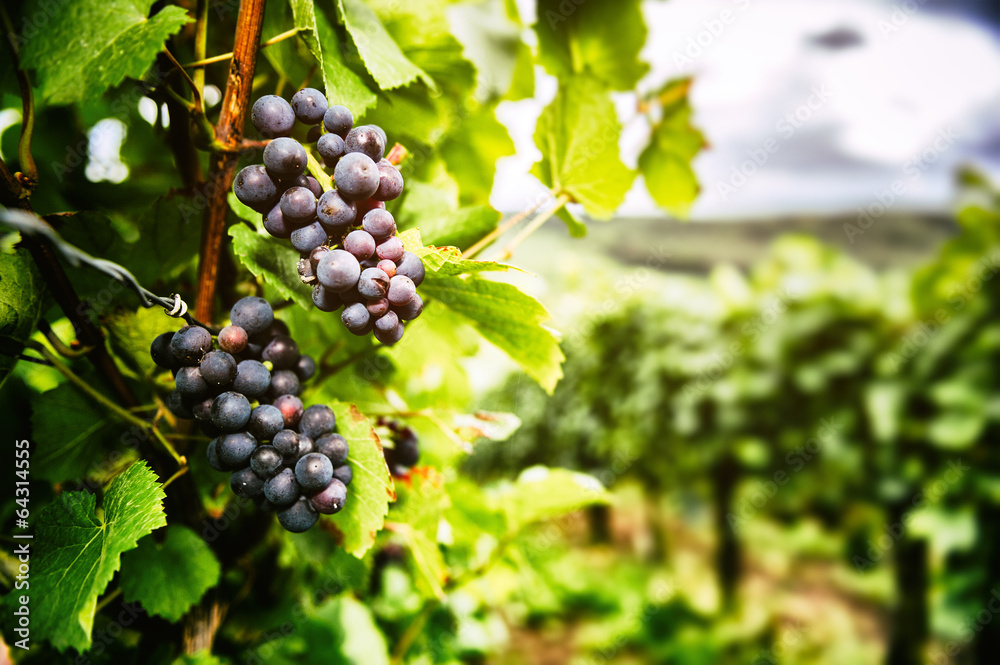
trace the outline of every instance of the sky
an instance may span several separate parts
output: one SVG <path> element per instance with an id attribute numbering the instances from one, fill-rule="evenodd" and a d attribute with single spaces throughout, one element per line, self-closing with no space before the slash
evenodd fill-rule
<path id="1" fill-rule="evenodd" d="M 870 210 L 944 211 L 952 207 L 955 166 L 972 163 L 1000 180 L 1000 39 L 996 3 L 860 0 L 651 0 L 643 4 L 650 35 L 641 56 L 652 68 L 639 87 L 653 90 L 674 77 L 694 76 L 690 97 L 697 123 L 711 145 L 693 163 L 703 189 L 691 212 L 692 219 L 741 219 L 783 214 L 829 214 Z M 556 80 L 542 74 L 534 100 L 502 104 L 497 115 L 512 133 L 519 154 L 499 162 L 493 204 L 510 213 L 528 206 L 543 188 L 526 172 L 538 155 L 531 137 L 536 116 L 555 93 Z M 648 122 L 634 113 L 635 97 L 618 95 L 619 114 L 626 126 L 621 145 L 623 159 L 631 166 L 648 139 Z M 660 215 L 642 182 L 637 181 L 620 212 L 624 215 Z"/>

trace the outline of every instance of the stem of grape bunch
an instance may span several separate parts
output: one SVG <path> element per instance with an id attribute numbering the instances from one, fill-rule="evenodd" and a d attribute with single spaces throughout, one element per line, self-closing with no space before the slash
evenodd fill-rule
<path id="1" fill-rule="evenodd" d="M 228 202 L 227 198 L 237 167 L 243 126 L 250 98 L 264 18 L 265 0 L 242 0 L 237 18 L 233 53 L 219 120 L 216 126 L 216 141 L 226 148 L 212 151 L 211 166 L 207 184 L 210 195 L 203 224 L 197 280 L 196 318 L 211 322 L 214 318 L 218 275 L 225 230 Z"/>

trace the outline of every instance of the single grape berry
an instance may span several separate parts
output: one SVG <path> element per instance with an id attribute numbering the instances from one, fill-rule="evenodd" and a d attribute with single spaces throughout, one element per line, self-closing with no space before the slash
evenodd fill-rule
<path id="1" fill-rule="evenodd" d="M 294 504 L 277 513 L 279 523 L 288 531 L 294 533 L 301 533 L 310 529 L 318 520 L 319 514 L 308 499 L 304 497 L 300 497 Z"/>
<path id="2" fill-rule="evenodd" d="M 270 209 L 278 199 L 278 189 L 276 184 L 262 164 L 246 166 L 237 174 L 234 180 L 234 192 L 238 200 L 249 207 L 259 212 L 263 213 Z"/>
<path id="3" fill-rule="evenodd" d="M 297 119 L 301 122 L 308 125 L 315 125 L 323 122 L 325 114 L 328 109 L 328 103 L 324 95 L 319 91 L 313 88 L 303 88 L 294 94 L 291 100 L 291 107 Z"/>
<path id="4" fill-rule="evenodd" d="M 292 338 L 286 335 L 278 335 L 271 340 L 265 347 L 262 353 L 262 359 L 265 361 L 270 361 L 275 369 L 287 369 L 293 367 L 298 361 L 300 354 L 297 344 Z"/>
<path id="5" fill-rule="evenodd" d="M 391 280 L 383 271 L 378 268 L 366 268 L 360 275 L 357 284 L 358 291 L 362 296 L 370 301 L 380 299 L 386 297 L 390 286 Z"/>
<path id="6" fill-rule="evenodd" d="M 284 419 L 286 428 L 296 428 L 303 412 L 303 405 L 301 401 L 298 397 L 291 395 L 282 395 L 274 400 L 273 405 L 281 411 Z"/>
<path id="7" fill-rule="evenodd" d="M 406 428 L 395 442 L 395 446 L 393 450 L 394 461 L 398 464 L 407 467 L 411 467 L 416 464 L 419 459 L 419 441 L 415 434 L 411 428 Z"/>
<path id="8" fill-rule="evenodd" d="M 239 469 L 248 465 L 251 456 L 256 446 L 256 440 L 246 432 L 237 432 L 220 436 L 216 440 L 216 453 L 221 464 L 230 469 Z"/>
<path id="9" fill-rule="evenodd" d="M 193 412 L 191 408 L 191 401 L 183 397 L 179 391 L 175 390 L 170 393 L 167 404 L 168 408 L 174 416 L 184 419 L 193 419 Z"/>
<path id="10" fill-rule="evenodd" d="M 195 419 L 202 422 L 210 422 L 210 412 L 211 406 L 214 401 L 213 397 L 208 397 L 202 400 L 194 402 L 191 407 L 191 411 Z"/>
<path id="11" fill-rule="evenodd" d="M 304 174 L 307 164 L 307 155 L 303 146 L 295 139 L 284 137 L 280 137 L 272 140 L 268 143 L 263 152 L 263 163 L 268 174 L 274 178 L 286 179 L 293 178 Z"/>
<path id="12" fill-rule="evenodd" d="M 162 368 L 170 370 L 177 370 L 180 366 L 178 361 L 174 356 L 171 349 L 171 341 L 174 335 L 174 332 L 166 332 L 157 336 L 150 345 L 150 354 L 155 364 Z"/>
<path id="13" fill-rule="evenodd" d="M 324 455 L 329 458 L 333 466 L 337 467 L 345 464 L 349 454 L 349 447 L 345 438 L 339 434 L 333 434 L 322 435 L 316 441 L 316 452 Z"/>
<path id="14" fill-rule="evenodd" d="M 233 390 L 248 397 L 258 397 L 265 394 L 270 384 L 271 376 L 270 371 L 258 360 L 249 359 L 241 361 L 237 364 L 237 372 L 232 385 Z"/>
<path id="15" fill-rule="evenodd" d="M 248 336 L 246 331 L 241 327 L 234 325 L 227 325 L 218 333 L 218 340 L 220 348 L 224 351 L 230 354 L 237 354 L 241 352 L 246 348 L 248 341 Z"/>
<path id="16" fill-rule="evenodd" d="M 360 303 L 355 303 L 345 307 L 341 315 L 342 322 L 349 331 L 357 335 L 366 334 L 371 317 L 364 304 Z"/>
<path id="17" fill-rule="evenodd" d="M 276 434 L 284 429 L 284 419 L 281 412 L 277 407 L 267 404 L 256 406 L 252 411 L 247 426 L 248 431 L 259 441 L 271 441 Z"/>
<path id="18" fill-rule="evenodd" d="M 390 259 L 380 259 L 376 267 L 384 272 L 390 278 L 396 275 L 396 265 L 394 260 Z"/>
<path id="19" fill-rule="evenodd" d="M 279 201 L 262 218 L 264 229 L 273 237 L 281 239 L 286 239 L 290 238 L 292 232 L 295 230 L 296 226 L 286 221 L 282 212 Z"/>
<path id="20" fill-rule="evenodd" d="M 202 376 L 208 385 L 217 388 L 227 386 L 235 379 L 237 371 L 237 363 L 233 356 L 224 351 L 209 351 L 202 360 L 199 366 Z"/>
<path id="21" fill-rule="evenodd" d="M 285 458 L 293 457 L 298 454 L 299 446 L 299 435 L 294 429 L 283 429 L 273 436 L 272 447 Z"/>
<path id="22" fill-rule="evenodd" d="M 349 464 L 345 464 L 335 468 L 334 471 L 333 477 L 341 482 L 346 486 L 350 485 L 353 478 L 353 471 Z"/>
<path id="23" fill-rule="evenodd" d="M 182 367 L 177 373 L 175 377 L 175 389 L 178 394 L 190 402 L 202 399 L 209 395 L 211 388 L 205 380 L 199 367 Z"/>
<path id="24" fill-rule="evenodd" d="M 346 152 L 344 139 L 335 133 L 327 133 L 320 137 L 317 143 L 317 151 L 324 160 L 325 164 L 328 168 L 334 168 L 339 160 Z"/>
<path id="25" fill-rule="evenodd" d="M 394 311 L 390 311 L 375 321 L 375 331 L 387 335 L 393 332 L 399 323 L 398 315 Z"/>
<path id="26" fill-rule="evenodd" d="M 307 454 L 315 452 L 315 441 L 310 437 L 300 433 L 299 436 L 299 446 L 298 451 L 295 457 L 297 459 Z"/>
<path id="27" fill-rule="evenodd" d="M 361 270 L 358 260 L 346 250 L 334 250 L 323 256 L 317 266 L 316 273 L 319 283 L 329 290 L 341 293 L 356 285 L 361 274 Z"/>
<path id="28" fill-rule="evenodd" d="M 299 498 L 301 491 L 293 471 L 286 468 L 279 473 L 268 480 L 264 486 L 264 496 L 273 504 L 278 507 L 289 506 Z"/>
<path id="29" fill-rule="evenodd" d="M 376 131 L 372 125 L 363 125 L 354 128 L 349 132 L 344 140 L 346 153 L 363 153 L 377 164 L 382 159 L 386 147 L 383 135 Z"/>
<path id="30" fill-rule="evenodd" d="M 396 270 L 398 275 L 403 275 L 410 278 L 415 286 L 419 286 L 425 278 L 425 269 L 421 259 L 411 252 L 405 251 L 403 255 L 402 259 L 398 261 Z"/>
<path id="31" fill-rule="evenodd" d="M 251 467 L 248 466 L 232 473 L 230 481 L 230 486 L 233 493 L 242 498 L 254 498 L 262 495 L 265 482 L 262 478 L 255 474 Z"/>
<path id="32" fill-rule="evenodd" d="M 277 370 L 271 374 L 271 381 L 270 394 L 276 397 L 284 394 L 294 395 L 299 395 L 301 388 L 299 378 L 293 371 L 287 370 Z"/>
<path id="33" fill-rule="evenodd" d="M 324 455 L 317 453 L 309 453 L 302 456 L 295 465 L 295 478 L 304 492 L 313 493 L 325 488 L 332 478 L 333 468 L 331 461 Z"/>
<path id="34" fill-rule="evenodd" d="M 210 442 L 207 448 L 207 456 L 209 464 L 214 470 L 222 472 L 229 470 L 220 460 L 218 454 L 218 442 L 221 440 L 217 437 Z"/>
<path id="35" fill-rule="evenodd" d="M 317 199 L 323 194 L 323 190 L 322 186 L 317 179 L 312 176 L 306 176 L 306 186 L 314 195 Z"/>
<path id="36" fill-rule="evenodd" d="M 277 474 L 283 462 L 283 458 L 280 452 L 272 446 L 258 446 L 253 452 L 250 459 L 250 466 L 256 474 L 262 478 L 270 478 Z"/>
<path id="37" fill-rule="evenodd" d="M 346 200 L 335 190 L 331 190 L 321 195 L 316 205 L 316 215 L 318 220 L 331 235 L 343 232 L 355 223 L 356 215 L 356 206 L 354 202 Z"/>
<path id="38" fill-rule="evenodd" d="M 212 337 L 209 331 L 199 326 L 188 326 L 183 327 L 174 334 L 170 342 L 170 348 L 174 357 L 180 365 L 190 366 L 197 365 L 212 348 Z"/>
<path id="39" fill-rule="evenodd" d="M 388 312 L 390 307 L 387 298 L 380 298 L 382 299 L 367 302 L 366 307 L 372 317 L 377 318 L 382 316 Z"/>
<path id="40" fill-rule="evenodd" d="M 325 514 L 334 514 L 340 511 L 343 507 L 346 501 L 347 495 L 347 485 L 337 478 L 332 478 L 322 490 L 310 498 L 309 500 L 316 511 Z"/>
<path id="41" fill-rule="evenodd" d="M 415 292 L 413 299 L 405 305 L 392 307 L 402 321 L 407 321 L 415 319 L 422 313 L 423 306 L 423 302 L 419 294 Z"/>
<path id="42" fill-rule="evenodd" d="M 232 391 L 221 393 L 214 401 L 211 408 L 211 423 L 225 432 L 235 432 L 244 428 L 249 421 L 252 409 L 249 400 L 242 394 Z"/>
<path id="43" fill-rule="evenodd" d="M 376 249 L 376 243 L 374 238 L 367 232 L 363 230 L 353 230 L 344 238 L 343 245 L 344 250 L 350 253 L 359 261 L 363 261 L 371 257 L 374 253 Z"/>
<path id="44" fill-rule="evenodd" d="M 342 197 L 353 200 L 367 199 L 373 196 L 377 190 L 380 181 L 377 165 L 372 159 L 362 153 L 349 153 L 340 159 L 334 171 L 334 177 L 336 186 Z"/>
<path id="45" fill-rule="evenodd" d="M 394 219 L 391 213 L 383 209 L 374 209 L 365 214 L 362 220 L 362 228 L 378 241 L 391 237 L 396 231 L 396 227 Z"/>
<path id="46" fill-rule="evenodd" d="M 335 415 L 332 409 L 325 405 L 318 404 L 312 405 L 305 409 L 299 423 L 299 432 L 314 439 L 316 439 L 333 431 L 336 425 L 336 420 Z"/>
<path id="47" fill-rule="evenodd" d="M 309 379 L 315 374 L 317 367 L 316 361 L 310 355 L 301 355 L 294 369 L 300 380 L 305 381 Z"/>
<path id="48" fill-rule="evenodd" d="M 237 301 L 230 311 L 230 317 L 232 324 L 243 328 L 251 337 L 268 329 L 274 322 L 273 310 L 267 301 L 262 298 L 254 296 L 249 296 Z"/>
<path id="49" fill-rule="evenodd" d="M 398 323 L 395 328 L 388 332 L 384 332 L 378 329 L 373 330 L 376 339 L 386 345 L 390 346 L 398 342 L 402 338 L 404 331 L 404 326 L 402 323 Z"/>
<path id="50" fill-rule="evenodd" d="M 390 305 L 397 306 L 401 306 L 410 302 L 416 294 L 416 288 L 413 281 L 405 275 L 398 274 L 391 278 L 387 295 Z"/>
<path id="51" fill-rule="evenodd" d="M 292 232 L 290 236 L 291 243 L 294 248 L 301 253 L 305 254 L 309 253 L 327 241 L 327 232 L 321 224 L 317 221 Z"/>
<path id="52" fill-rule="evenodd" d="M 286 223 L 296 227 L 300 227 L 310 222 L 315 218 L 317 209 L 317 201 L 312 192 L 307 187 L 292 187 L 284 192 L 281 196 L 279 205 L 283 217 Z"/>
<path id="53" fill-rule="evenodd" d="M 378 200 L 384 201 L 396 199 L 401 195 L 403 188 L 403 179 L 401 174 L 397 168 L 388 160 L 383 158 L 377 164 L 380 179 L 380 183 L 373 197 Z"/>
<path id="54" fill-rule="evenodd" d="M 312 300 L 317 309 L 324 312 L 333 312 L 340 308 L 343 304 L 339 294 L 329 290 L 318 284 L 314 286 L 312 294 Z"/>
<path id="55" fill-rule="evenodd" d="M 275 95 L 266 95 L 257 99 L 251 110 L 251 119 L 252 123 L 259 133 L 265 138 L 271 139 L 290 135 L 295 124 L 295 115 L 290 105 L 282 98 Z"/>
<path id="56" fill-rule="evenodd" d="M 391 277 L 395 275 L 395 267 L 394 262 L 402 259 L 404 252 L 403 244 L 398 236 L 391 236 L 379 243 L 376 249 L 376 255 L 382 260 L 393 262 L 392 273 Z"/>
<path id="57" fill-rule="evenodd" d="M 341 105 L 333 105 L 329 107 L 324 115 L 323 124 L 327 131 L 343 138 L 346 137 L 353 126 L 353 116 L 349 109 Z"/>

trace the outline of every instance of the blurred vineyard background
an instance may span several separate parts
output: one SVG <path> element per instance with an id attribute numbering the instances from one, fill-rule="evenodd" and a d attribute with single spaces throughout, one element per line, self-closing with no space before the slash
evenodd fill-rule
<path id="1" fill-rule="evenodd" d="M 879 25 L 897 10 L 891 2 L 671 2 L 629 2 L 628 20 L 588 42 L 583 56 L 609 62 L 586 109 L 617 132 L 630 177 L 610 201 L 616 218 L 599 222 L 600 195 L 570 209 L 518 247 L 513 262 L 528 272 L 504 277 L 545 303 L 567 359 L 551 396 L 534 380 L 548 371 L 519 366 L 446 311 L 428 310 L 410 348 L 317 390 L 319 397 L 354 401 L 367 414 L 397 406 L 386 392 L 404 393 L 424 445 L 424 461 L 448 476 L 451 532 L 435 534 L 452 567 L 500 541 L 508 548 L 481 579 L 433 594 L 403 555 L 397 534 L 384 533 L 363 565 L 312 536 L 272 538 L 255 562 L 282 569 L 274 585 L 311 585 L 325 571 L 345 579 L 364 567 L 364 582 L 346 585 L 367 604 L 325 605 L 300 634 L 263 653 L 291 598 L 270 586 L 237 610 L 217 643 L 238 662 L 323 663 L 320 647 L 347 634 L 414 645 L 409 663 L 590 664 L 988 665 L 1000 659 L 1000 196 L 996 188 L 1000 54 L 992 3 L 920 3 L 919 13 L 903 13 L 911 32 L 890 43 Z M 409 149 L 406 198 L 392 206 L 403 229 L 419 226 L 425 241 L 466 247 L 499 222 L 557 192 L 554 173 L 535 170 L 535 120 L 559 90 L 593 91 L 570 52 L 546 42 L 546 10 L 573 17 L 549 1 L 528 16 L 520 3 L 431 3 L 425 8 L 387 1 L 370 3 L 405 56 L 429 76 L 375 98 L 381 82 L 362 77 L 351 103 Z M 43 214 L 88 207 L 60 230 L 67 239 L 99 255 L 113 252 L 145 282 L 191 291 L 203 199 L 193 195 L 195 153 L 188 128 L 163 120 L 177 110 L 175 99 L 121 89 L 65 107 L 54 82 L 39 99 L 35 149 L 43 183 L 31 202 Z M 501 536 L 471 487 L 503 488 L 539 472 L 539 464 L 588 473 L 609 490 L 609 501 Z M 732 169 L 776 135 L 776 120 L 806 100 L 821 75 L 835 78 L 836 99 L 733 196 L 723 193 Z M 81 402 L 45 400 L 64 384 L 45 370 L 20 362 L 0 390 L 3 420 L 27 437 L 47 409 Z M 682 67 L 676 58 L 719 12 L 757 9 L 802 50 L 769 54 L 787 68 L 753 67 L 767 40 L 748 17 Z M 146 353 L 123 329 L 155 332 L 162 321 L 139 320 L 130 294 L 108 293 L 103 280 L 69 270 L 82 295 L 108 297 L 99 310 L 123 359 Z M 960 141 L 871 221 L 862 214 L 915 154 L 952 118 L 965 119 Z M 287 39 L 264 52 L 256 90 L 287 89 L 316 74 L 306 45 Z M 897 66 L 930 46 L 920 75 L 900 81 L 890 67 L 870 90 L 857 73 L 897 56 L 866 50 L 843 69 L 842 50 L 867 44 L 902 48 Z M 304 347 L 350 355 L 359 349 L 292 307 L 282 312 Z M 421 410 L 481 411 L 467 459 Z M 269 1 L 264 38 L 280 35 L 293 22 L 293 8 Z M 245 272 L 226 254 L 224 297 L 249 294 Z M 13 73 L 3 66 L 5 128 L 20 123 Z M 195 462 L 199 490 L 216 515 L 224 503 Z M 233 17 L 222 8 L 217 52 L 226 51 Z M 72 328 L 48 302 L 45 316 L 66 337 Z M 1 136 L 4 159 L 17 154 L 16 131 Z M 292 296 L 269 280 L 261 288 L 274 302 Z M 53 461 L 49 480 L 84 457 Z M 615 13 L 616 3 L 584 0 L 604 8 L 593 22 Z M 331 3 L 326 21 L 342 33 Z M 630 191 L 634 167 L 645 179 Z M 159 247 L 153 224 L 171 241 Z"/>

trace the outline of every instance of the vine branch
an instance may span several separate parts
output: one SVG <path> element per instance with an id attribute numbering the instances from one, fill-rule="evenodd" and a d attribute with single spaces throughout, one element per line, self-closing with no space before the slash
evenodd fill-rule
<path id="1" fill-rule="evenodd" d="M 214 318 L 215 304 L 220 258 L 225 232 L 226 213 L 228 208 L 227 195 L 234 178 L 239 156 L 238 150 L 242 139 L 242 131 L 251 93 L 264 16 L 265 0 L 242 0 L 238 14 L 233 53 L 227 82 L 223 97 L 220 117 L 215 129 L 217 148 L 212 151 L 210 173 L 206 186 L 209 190 L 209 201 L 203 225 L 199 260 L 196 305 L 196 317 L 209 322 Z"/>

